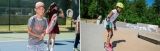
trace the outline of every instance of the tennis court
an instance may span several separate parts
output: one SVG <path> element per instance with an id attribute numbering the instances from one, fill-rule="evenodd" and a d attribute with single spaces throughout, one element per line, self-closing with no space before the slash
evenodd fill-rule
<path id="1" fill-rule="evenodd" d="M 27 42 L 28 34 L 26 33 L 0 33 L 0 51 L 27 51 Z M 75 34 L 74 32 L 64 32 L 56 36 L 56 40 L 55 44 L 54 51 L 73 51 L 73 47 Z M 45 45 L 48 45 L 46 44 L 47 42 L 46 41 L 48 40 L 46 40 L 48 36 L 47 34 L 44 39 L 45 39 L 44 42 Z M 79 48 L 81 47 L 79 46 L 78 46 Z"/>

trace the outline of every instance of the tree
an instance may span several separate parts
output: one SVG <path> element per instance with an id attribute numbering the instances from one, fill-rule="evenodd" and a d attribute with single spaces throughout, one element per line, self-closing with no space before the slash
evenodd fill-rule
<path id="1" fill-rule="evenodd" d="M 89 5 L 90 5 L 92 0 L 80 0 L 80 11 L 81 17 L 88 18 L 89 16 L 88 15 L 88 11 Z"/>
<path id="2" fill-rule="evenodd" d="M 157 14 L 160 14 L 160 0 L 154 0 L 154 4 L 155 10 Z"/>
<path id="3" fill-rule="evenodd" d="M 88 9 L 89 9 L 88 12 L 88 14 L 92 19 L 96 17 L 94 16 L 97 16 L 97 12 L 98 8 L 97 10 L 98 6 L 97 0 L 93 0 L 91 4 Z"/>

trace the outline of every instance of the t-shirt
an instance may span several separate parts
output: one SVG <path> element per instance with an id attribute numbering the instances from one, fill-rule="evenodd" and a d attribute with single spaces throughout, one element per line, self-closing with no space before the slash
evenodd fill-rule
<path id="1" fill-rule="evenodd" d="M 45 31 L 47 27 L 47 20 L 44 16 L 42 19 L 38 19 L 36 16 L 36 15 L 32 16 L 28 21 L 27 26 L 31 28 L 32 28 L 32 32 L 36 34 L 42 34 L 44 29 Z M 43 43 L 43 40 L 41 40 L 37 37 L 36 37 L 29 35 L 28 40 L 28 44 L 31 45 L 38 45 Z"/>
<path id="2" fill-rule="evenodd" d="M 110 22 L 113 23 L 113 21 L 117 18 L 119 14 L 116 9 L 113 9 L 112 12 L 114 13 L 110 18 Z"/>

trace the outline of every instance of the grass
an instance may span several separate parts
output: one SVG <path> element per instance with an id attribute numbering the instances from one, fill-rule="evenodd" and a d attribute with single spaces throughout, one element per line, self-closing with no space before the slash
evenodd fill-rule
<path id="1" fill-rule="evenodd" d="M 28 28 L 27 29 L 27 25 L 10 25 L 10 31 L 9 31 L 9 25 L 0 25 L 0 32 L 8 32 L 12 31 L 10 32 L 16 32 L 19 31 L 17 32 L 21 31 L 19 32 L 24 31 L 26 32 Z M 68 18 L 66 18 L 66 25 L 59 25 L 60 32 L 61 31 L 69 31 L 71 26 L 71 20 Z M 72 25 L 73 29 L 75 26 L 73 23 Z"/>

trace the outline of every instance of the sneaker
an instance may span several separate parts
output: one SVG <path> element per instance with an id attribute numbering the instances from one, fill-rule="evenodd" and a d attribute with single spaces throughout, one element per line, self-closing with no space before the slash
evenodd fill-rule
<path id="1" fill-rule="evenodd" d="M 109 43 L 109 46 L 112 47 L 112 45 L 113 44 Z"/>
<path id="2" fill-rule="evenodd" d="M 78 48 L 73 48 L 74 51 L 79 51 Z"/>
<path id="3" fill-rule="evenodd" d="M 106 48 L 107 50 L 112 51 L 112 50 L 111 46 L 107 45 Z"/>
<path id="4" fill-rule="evenodd" d="M 51 48 L 50 51 L 53 51 L 53 48 Z"/>
<path id="5" fill-rule="evenodd" d="M 50 51 L 48 47 L 46 50 L 49 51 Z"/>

